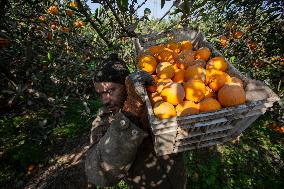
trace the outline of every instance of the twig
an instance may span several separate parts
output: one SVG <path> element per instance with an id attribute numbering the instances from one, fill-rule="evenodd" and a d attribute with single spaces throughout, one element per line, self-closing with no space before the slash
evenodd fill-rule
<path id="1" fill-rule="evenodd" d="M 104 1 L 108 4 L 107 5 L 112 12 L 114 16 L 116 19 L 116 20 L 124 32 L 127 33 L 128 36 L 131 37 L 135 37 L 136 35 L 133 31 L 131 32 L 124 27 L 126 26 L 124 26 L 122 21 L 120 19 L 116 12 L 108 0 Z"/>
<path id="2" fill-rule="evenodd" d="M 147 1 L 148 0 L 144 0 L 144 2 L 140 4 L 134 12 L 134 15 L 138 10 L 138 9 L 142 7 Z"/>
<path id="3" fill-rule="evenodd" d="M 102 33 L 95 23 L 93 21 L 91 18 L 91 17 L 87 12 L 85 8 L 83 6 L 80 0 L 76 0 L 77 4 L 78 4 L 78 8 L 79 12 L 80 12 L 85 16 L 87 20 L 91 25 L 93 28 L 104 41 L 108 46 L 108 47 L 112 47 L 113 45 Z"/>

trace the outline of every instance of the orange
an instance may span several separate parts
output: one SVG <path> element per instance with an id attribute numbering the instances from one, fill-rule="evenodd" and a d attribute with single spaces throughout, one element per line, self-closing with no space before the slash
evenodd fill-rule
<path id="1" fill-rule="evenodd" d="M 153 110 L 156 117 L 161 118 L 159 119 L 164 119 L 174 117 L 176 116 L 176 112 L 174 106 L 171 104 L 167 102 L 160 101 L 156 103 L 155 104 Z"/>
<path id="2" fill-rule="evenodd" d="M 256 42 L 255 42 L 251 40 L 249 40 L 248 43 L 248 45 L 251 51 L 252 50 L 253 51 L 254 50 L 258 47 L 257 46 Z"/>
<path id="3" fill-rule="evenodd" d="M 47 40 L 50 41 L 52 40 L 52 33 L 49 32 L 47 35 Z"/>
<path id="4" fill-rule="evenodd" d="M 195 52 L 191 50 L 184 50 L 178 55 L 177 60 L 178 67 L 182 69 L 186 69 L 189 65 L 190 62 L 194 60 L 194 58 Z"/>
<path id="5" fill-rule="evenodd" d="M 199 113 L 199 103 L 197 103 L 197 104 L 191 101 L 184 101 L 180 103 L 174 108 L 176 108 L 177 116 L 184 116 L 188 115 L 195 114 Z"/>
<path id="6" fill-rule="evenodd" d="M 217 91 L 227 83 L 230 83 L 231 81 L 231 77 L 226 73 L 221 71 L 215 70 L 218 72 L 216 72 L 210 76 L 209 83 L 208 81 L 209 85 L 209 86 L 213 91 Z"/>
<path id="7" fill-rule="evenodd" d="M 194 80 L 190 80 L 184 84 L 185 94 L 185 98 L 188 100 L 196 102 L 200 102 L 205 96 L 206 91 L 206 87 L 202 80 L 198 80 L 192 79 Z"/>
<path id="8" fill-rule="evenodd" d="M 227 63 L 223 57 L 219 56 L 217 57 L 215 57 L 209 60 L 206 66 L 206 69 L 214 69 L 222 71 L 225 71 L 227 68 Z"/>
<path id="9" fill-rule="evenodd" d="M 185 96 L 185 94 L 184 89 L 182 85 L 178 83 L 170 83 L 170 84 L 164 87 L 161 93 L 161 95 L 164 101 L 168 102 L 174 105 L 176 105 L 182 102 Z"/>
<path id="10" fill-rule="evenodd" d="M 179 68 L 177 64 L 175 62 L 173 65 L 174 70 L 177 71 L 179 70 Z"/>
<path id="11" fill-rule="evenodd" d="M 181 49 L 181 45 L 179 43 L 175 42 L 170 42 L 167 44 L 167 48 L 168 48 L 172 50 L 176 53 L 178 53 L 176 54 L 180 53 Z"/>
<path id="12" fill-rule="evenodd" d="M 163 101 L 163 99 L 160 95 L 159 93 L 155 92 L 153 93 L 148 93 L 149 98 L 152 106 L 157 102 L 159 101 Z"/>
<path id="13" fill-rule="evenodd" d="M 155 56 L 164 48 L 166 47 L 162 44 L 158 45 L 157 45 L 149 47 L 148 49 L 152 54 L 153 55 Z"/>
<path id="14" fill-rule="evenodd" d="M 181 46 L 181 50 L 192 50 L 192 45 L 191 41 L 187 40 L 180 42 Z"/>
<path id="15" fill-rule="evenodd" d="M 175 70 L 172 64 L 168 62 L 162 62 L 158 64 L 156 70 L 157 75 L 158 77 L 163 79 L 164 78 L 172 78 L 174 76 Z"/>
<path id="16" fill-rule="evenodd" d="M 39 20 L 43 22 L 44 21 L 46 20 L 46 17 L 44 16 L 39 16 Z"/>
<path id="17" fill-rule="evenodd" d="M 57 29 L 58 23 L 56 22 L 52 22 L 50 26 L 52 30 L 53 30 Z"/>
<path id="18" fill-rule="evenodd" d="M 214 92 L 210 87 L 206 86 L 206 89 L 205 98 L 211 98 L 209 97 L 215 98 L 216 94 Z"/>
<path id="19" fill-rule="evenodd" d="M 233 37 L 236 39 L 240 39 L 242 37 L 244 33 L 240 31 L 236 31 L 235 33 L 234 31 Z"/>
<path id="20" fill-rule="evenodd" d="M 213 111 L 219 110 L 223 107 L 221 105 L 216 99 L 212 98 L 207 98 L 203 99 L 200 103 L 200 112 L 204 112 Z"/>
<path id="21" fill-rule="evenodd" d="M 74 11 L 70 10 L 65 10 L 66 15 L 67 15 L 71 17 L 74 13 Z"/>
<path id="22" fill-rule="evenodd" d="M 184 81 L 185 70 L 181 69 L 177 69 L 179 70 L 175 70 L 175 73 L 173 78 L 172 79 L 173 81 L 179 83 L 183 83 Z"/>
<path id="23" fill-rule="evenodd" d="M 231 83 L 233 83 L 237 84 L 242 87 L 244 86 L 242 80 L 238 79 L 240 78 L 235 77 L 231 77 Z"/>
<path id="24" fill-rule="evenodd" d="M 228 41 L 227 37 L 223 35 L 223 36 L 220 37 L 220 42 L 224 48 L 225 47 L 227 46 L 229 41 Z"/>
<path id="25" fill-rule="evenodd" d="M 74 2 L 70 2 L 69 5 L 70 7 L 77 8 L 78 5 L 76 1 L 72 1 Z"/>
<path id="26" fill-rule="evenodd" d="M 63 33 L 68 33 L 70 30 L 68 27 L 63 26 L 62 25 L 61 30 Z"/>
<path id="27" fill-rule="evenodd" d="M 201 48 L 197 50 L 195 55 L 195 59 L 201 59 L 207 61 L 208 61 L 211 55 L 211 52 L 209 48 L 205 47 Z"/>
<path id="28" fill-rule="evenodd" d="M 157 66 L 157 64 L 156 60 L 153 56 L 149 55 L 141 55 L 139 58 L 139 62 L 138 64 L 139 68 L 149 73 L 150 74 L 152 74 L 155 70 Z"/>
<path id="29" fill-rule="evenodd" d="M 203 60 L 199 59 L 201 60 L 194 60 L 190 62 L 189 61 L 189 66 L 199 66 L 203 68 L 205 68 L 206 64 L 206 62 L 207 61 Z"/>
<path id="30" fill-rule="evenodd" d="M 246 102 L 246 95 L 244 90 L 241 86 L 231 83 L 233 84 L 227 84 L 225 85 L 219 90 L 218 95 L 218 100 L 221 104 L 221 105 L 225 107 L 229 107 L 238 105 L 243 104 Z"/>
<path id="31" fill-rule="evenodd" d="M 168 86 L 170 84 L 174 82 L 170 79 L 168 78 L 164 79 L 159 79 L 157 83 L 157 87 L 156 91 L 159 93 L 161 93 L 164 87 Z"/>
<path id="32" fill-rule="evenodd" d="M 59 12 L 57 6 L 51 6 L 48 8 L 48 12 L 53 15 L 58 15 Z"/>
<path id="33" fill-rule="evenodd" d="M 175 58 L 176 56 L 174 51 L 168 48 L 164 48 L 158 53 L 157 58 L 159 61 L 160 62 L 168 62 L 173 63 L 175 62 Z"/>
<path id="34" fill-rule="evenodd" d="M 198 79 L 205 80 L 206 72 L 207 71 L 203 68 L 199 66 L 188 66 L 188 67 L 185 72 L 185 81 L 187 81 L 191 79 Z"/>

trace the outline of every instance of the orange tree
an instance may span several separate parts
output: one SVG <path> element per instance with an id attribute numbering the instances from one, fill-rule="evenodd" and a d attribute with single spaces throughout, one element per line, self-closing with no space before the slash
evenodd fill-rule
<path id="1" fill-rule="evenodd" d="M 141 34 L 147 33 L 154 29 L 160 31 L 175 27 L 190 26 L 194 29 L 202 29 L 206 36 L 236 67 L 249 76 L 267 82 L 283 100 L 283 24 L 283 3 L 279 1 L 208 1 L 204 0 L 188 1 L 174 1 L 170 17 L 165 20 L 149 18 L 150 10 L 146 8 L 143 16 L 139 17 L 136 12 L 147 0 L 142 1 L 112 0 L 92 0 L 93 4 L 98 2 L 101 6 L 92 13 L 84 0 L 61 0 L 40 1 L 36 0 L 18 1 L 11 1 L 5 0 L 0 2 L 0 63 L 1 93 L 0 97 L 1 149 L 1 185 L 11 184 L 11 188 L 16 184 L 21 185 L 21 181 L 26 178 L 32 166 L 50 158 L 46 152 L 53 153 L 47 149 L 55 143 L 58 138 L 64 138 L 73 137 L 87 130 L 93 113 L 99 105 L 92 90 L 92 69 L 95 64 L 112 52 L 118 53 L 120 57 L 130 63 L 134 63 L 134 53 L 131 38 Z M 198 161 L 199 156 L 189 153 L 187 158 L 190 160 L 189 173 L 191 179 L 197 188 L 220 187 L 230 187 L 235 188 L 245 185 L 249 187 L 266 186 L 268 182 L 273 183 L 274 188 L 280 185 L 277 181 L 279 174 L 274 174 L 279 170 L 272 166 L 271 161 L 252 160 L 258 162 L 263 168 L 251 165 L 254 168 L 268 174 L 260 174 L 257 182 L 248 177 L 247 172 L 241 170 L 251 156 L 244 156 L 256 152 L 238 151 L 238 146 L 223 149 L 224 160 L 223 164 L 213 158 L 214 162 L 208 167 Z M 272 115 L 278 122 L 283 123 L 282 111 L 278 109 Z M 253 136 L 263 137 L 263 131 L 247 137 L 248 143 L 254 140 Z M 273 149 L 272 154 L 279 151 L 275 144 L 267 147 Z M 238 174 L 233 172 L 232 166 L 236 166 L 239 160 Z M 165 0 L 161 0 L 161 7 L 165 5 Z M 222 169 L 221 165 L 227 168 L 227 172 Z M 133 64 L 129 64 L 129 68 L 133 68 Z M 216 173 L 224 173 L 223 177 Z M 259 181 L 261 179 L 269 182 Z M 269 178 L 269 174 L 274 175 Z"/>

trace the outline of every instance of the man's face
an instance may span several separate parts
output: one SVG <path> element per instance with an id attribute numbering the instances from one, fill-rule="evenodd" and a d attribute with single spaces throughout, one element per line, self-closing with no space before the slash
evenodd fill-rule
<path id="1" fill-rule="evenodd" d="M 120 108 L 122 108 L 124 102 L 126 98 L 126 93 L 125 86 L 121 84 L 110 82 L 96 82 L 94 84 L 96 92 L 100 94 L 103 105 L 110 111 L 114 113 L 116 113 L 118 112 Z"/>

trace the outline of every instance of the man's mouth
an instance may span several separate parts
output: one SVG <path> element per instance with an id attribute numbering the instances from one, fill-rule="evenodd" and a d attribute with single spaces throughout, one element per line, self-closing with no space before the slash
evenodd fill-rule
<path id="1" fill-rule="evenodd" d="M 107 107 L 108 110 L 112 112 L 116 110 L 116 107 L 112 106 L 113 107 Z"/>

